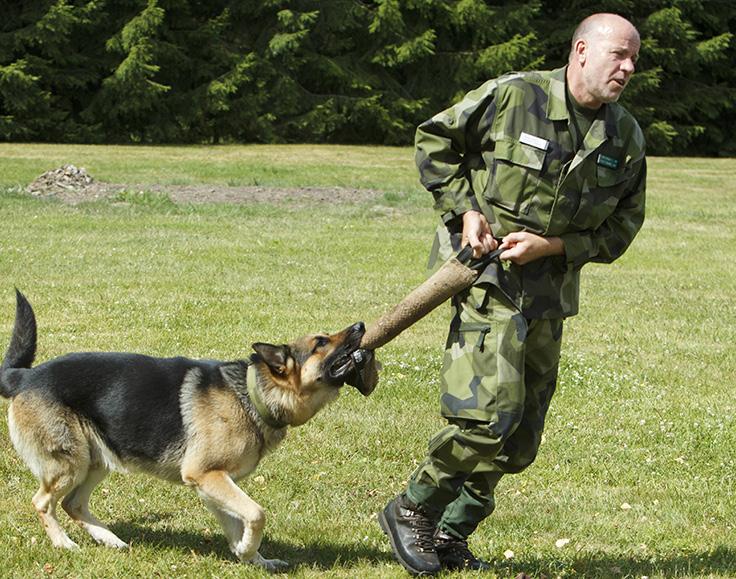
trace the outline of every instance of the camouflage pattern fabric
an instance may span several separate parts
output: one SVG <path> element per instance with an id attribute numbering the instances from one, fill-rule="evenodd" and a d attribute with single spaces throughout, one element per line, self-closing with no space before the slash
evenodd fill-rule
<path id="1" fill-rule="evenodd" d="M 484 270 L 472 288 L 456 297 L 442 375 L 441 409 L 449 424 L 431 439 L 427 457 L 412 475 L 406 493 L 412 501 L 436 512 L 440 527 L 456 537 L 466 538 L 494 508 L 493 489 L 504 474 L 520 472 L 532 463 L 538 451 L 545 418 L 556 383 L 564 318 L 578 313 L 580 269 L 588 262 L 611 262 L 624 253 L 644 222 L 646 168 L 644 136 L 634 118 L 616 102 L 602 105 L 577 149 L 574 143 L 566 98 L 565 67 L 552 71 L 513 73 L 487 82 L 453 106 L 419 126 L 416 135 L 416 159 L 422 183 L 433 194 L 436 208 L 443 214 L 430 258 L 430 267 L 460 250 L 463 212 L 473 209 L 484 213 L 497 239 L 517 230 L 563 238 L 565 255 L 539 259 L 523 266 L 494 262 Z"/>
<path id="2" fill-rule="evenodd" d="M 633 117 L 617 103 L 602 105 L 584 138 L 582 148 L 575 150 L 570 129 L 570 113 L 566 104 L 565 67 L 553 71 L 514 73 L 487 82 L 453 106 L 419 126 L 416 135 L 416 160 L 423 185 L 433 194 L 436 208 L 442 212 L 444 225 L 456 233 L 460 225 L 457 217 L 471 208 L 484 212 L 497 238 L 516 231 L 527 231 L 545 236 L 560 236 L 564 242 L 566 255 L 541 259 L 521 267 L 492 264 L 477 282 L 498 284 L 528 318 L 560 318 L 578 313 L 580 267 L 589 262 L 611 262 L 623 254 L 644 222 L 646 172 L 644 135 Z"/>
<path id="3" fill-rule="evenodd" d="M 466 538 L 494 508 L 493 490 L 503 474 L 520 472 L 534 461 L 541 439 L 545 417 L 556 383 L 563 323 L 561 319 L 547 320 L 526 320 L 515 306 L 494 286 L 472 288 L 453 299 L 456 312 L 450 327 L 441 382 L 441 399 L 442 413 L 450 424 L 434 436 L 429 445 L 428 456 L 411 477 L 407 493 L 412 501 L 437 510 L 441 528 L 460 538 Z"/>

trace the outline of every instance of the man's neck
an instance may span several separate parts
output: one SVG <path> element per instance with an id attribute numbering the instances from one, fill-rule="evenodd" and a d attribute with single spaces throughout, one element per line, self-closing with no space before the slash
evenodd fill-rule
<path id="1" fill-rule="evenodd" d="M 591 95 L 585 90 L 584 85 L 580 76 L 580 72 L 568 65 L 566 72 L 566 83 L 569 94 L 580 107 L 596 111 L 604 104 Z"/>
<path id="2" fill-rule="evenodd" d="M 566 91 L 568 102 L 568 107 L 572 113 L 585 118 L 591 121 L 595 119 L 601 107 L 596 108 L 592 108 L 582 105 L 576 98 L 568 86 Z"/>

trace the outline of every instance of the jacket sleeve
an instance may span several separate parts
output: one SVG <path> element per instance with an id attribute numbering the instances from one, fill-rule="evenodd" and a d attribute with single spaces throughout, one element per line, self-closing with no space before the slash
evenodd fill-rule
<path id="1" fill-rule="evenodd" d="M 643 224 L 645 212 L 646 168 L 646 160 L 644 156 L 632 166 L 631 184 L 614 211 L 596 230 L 565 234 L 561 236 L 565 246 L 567 266 L 578 269 L 588 262 L 611 263 L 625 252 Z"/>
<path id="2" fill-rule="evenodd" d="M 473 191 L 469 167 L 469 161 L 479 158 L 483 139 L 488 139 L 495 114 L 495 95 L 497 84 L 496 80 L 490 80 L 466 95 L 461 101 L 423 123 L 417 128 L 415 140 L 415 159 L 422 184 L 434 196 L 434 208 L 442 212 L 445 222 L 471 209 L 480 210 Z"/>

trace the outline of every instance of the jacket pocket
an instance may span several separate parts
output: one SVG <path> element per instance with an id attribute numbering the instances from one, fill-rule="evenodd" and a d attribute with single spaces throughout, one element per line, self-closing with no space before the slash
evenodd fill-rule
<path id="1" fill-rule="evenodd" d="M 574 226 L 581 229 L 597 229 L 615 210 L 626 189 L 631 173 L 626 167 L 614 169 L 604 166 L 596 165 L 595 180 L 586 193 L 581 196 L 578 208 L 571 221 Z"/>
<path id="2" fill-rule="evenodd" d="M 540 174 L 543 167 L 546 154 L 546 150 L 512 139 L 505 139 L 495 142 L 493 176 L 486 188 L 486 199 L 492 204 L 516 213 L 526 213 L 540 183 Z"/>
<path id="3" fill-rule="evenodd" d="M 629 176 L 625 167 L 618 169 L 614 169 L 601 165 L 597 165 L 596 170 L 596 179 L 598 187 L 604 188 L 616 186 L 626 180 Z"/>

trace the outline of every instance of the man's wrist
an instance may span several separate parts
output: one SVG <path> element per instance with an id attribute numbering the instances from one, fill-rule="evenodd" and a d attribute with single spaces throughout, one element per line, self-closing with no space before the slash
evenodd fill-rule
<path id="1" fill-rule="evenodd" d="M 445 212 L 441 214 L 441 218 L 444 223 L 447 224 L 454 221 L 458 220 L 462 221 L 462 217 L 467 210 L 467 207 L 462 209 L 456 209 Z"/>
<path id="2" fill-rule="evenodd" d="M 552 256 L 559 255 L 565 255 L 565 245 L 563 239 L 560 237 L 549 237 L 546 238 L 548 246 L 548 255 Z"/>

